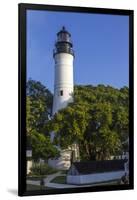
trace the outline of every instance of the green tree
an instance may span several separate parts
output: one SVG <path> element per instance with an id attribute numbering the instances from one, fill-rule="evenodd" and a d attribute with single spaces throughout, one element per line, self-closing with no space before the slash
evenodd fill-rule
<path id="1" fill-rule="evenodd" d="M 39 82 L 33 80 L 29 80 L 27 83 L 27 99 L 26 97 L 27 104 L 26 102 L 27 108 L 26 106 L 27 114 L 27 122 L 26 120 L 27 126 L 27 134 L 31 134 L 32 131 L 35 130 L 39 132 L 43 132 L 43 129 L 45 124 L 48 119 L 48 116 L 51 112 L 52 105 L 52 101 L 53 97 L 50 91 L 44 86 Z"/>
<path id="2" fill-rule="evenodd" d="M 49 158 L 54 157 L 59 155 L 59 152 L 55 146 L 51 143 L 49 134 L 50 133 L 45 130 L 45 124 L 46 124 L 48 120 L 48 116 L 51 112 L 52 102 L 52 97 L 53 99 L 51 92 L 44 86 L 39 82 L 33 80 L 29 80 L 27 83 L 27 87 L 26 108 L 26 121 L 27 127 L 27 146 L 30 146 L 32 149 L 32 159 L 37 162 L 40 158 L 46 160 Z"/>
<path id="3" fill-rule="evenodd" d="M 31 139 L 30 142 L 31 140 L 32 153 L 32 157 L 35 162 L 39 161 L 40 158 L 44 160 L 49 160 L 47 159 L 52 158 L 56 156 L 59 156 L 59 152 L 56 147 L 53 146 L 50 141 L 50 137 L 46 136 L 43 134 L 39 133 L 35 131 L 33 131 L 31 135 Z"/>
<path id="4" fill-rule="evenodd" d="M 87 108 L 86 105 L 74 104 L 72 104 L 66 108 L 61 110 L 54 116 L 53 120 L 49 121 L 48 125 L 47 123 L 48 129 L 50 131 L 54 131 L 55 133 L 55 137 L 54 142 L 55 144 L 59 144 L 61 147 L 62 148 L 67 148 L 69 144 L 70 145 L 74 143 L 72 142 L 77 142 L 84 137 L 83 136 L 83 135 L 85 131 L 88 124 L 88 118 L 89 116 L 87 112 Z"/>
<path id="5" fill-rule="evenodd" d="M 65 148 L 69 145 L 73 144 L 73 142 L 78 142 L 80 149 L 80 153 L 81 159 L 91 160 L 96 159 L 108 159 L 112 155 L 120 154 L 123 150 L 127 150 L 127 147 L 124 146 L 123 143 L 128 137 L 128 88 L 126 87 L 119 89 L 114 88 L 110 86 L 99 85 L 95 87 L 89 85 L 87 86 L 75 86 L 74 95 L 74 103 L 69 104 L 67 108 L 60 110 L 54 117 L 47 125 L 50 130 L 54 130 L 55 134 L 55 142 L 61 145 L 62 148 Z"/>

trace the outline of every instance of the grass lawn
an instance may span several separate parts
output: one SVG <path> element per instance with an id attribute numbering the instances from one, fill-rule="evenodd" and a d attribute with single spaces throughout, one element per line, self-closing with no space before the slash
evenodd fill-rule
<path id="1" fill-rule="evenodd" d="M 51 183 L 57 183 L 62 184 L 66 184 L 66 176 L 58 176 L 52 180 Z"/>
<path id="2" fill-rule="evenodd" d="M 68 170 L 61 170 L 61 174 L 67 174 Z"/>
<path id="3" fill-rule="evenodd" d="M 42 186 L 37 185 L 27 184 L 27 191 L 38 190 L 42 190 L 53 189 L 53 188 Z"/>
<path id="4" fill-rule="evenodd" d="M 41 176 L 43 177 L 39 176 L 27 176 L 27 180 L 40 181 L 42 177 L 43 178 L 46 178 L 46 176 Z"/>
<path id="5" fill-rule="evenodd" d="M 118 179 L 114 180 L 108 181 L 96 183 L 91 183 L 81 184 L 82 187 L 82 185 L 85 186 L 87 185 L 88 186 L 98 186 L 103 185 L 101 186 L 106 185 L 120 185 L 120 180 Z M 76 185 L 77 185 L 77 184 L 76 183 Z"/>
<path id="6" fill-rule="evenodd" d="M 119 180 L 112 180 L 114 181 L 109 181 L 97 183 L 93 183 L 89 184 L 91 183 L 83 184 L 83 186 L 86 185 L 96 186 L 97 185 L 119 185 L 119 183 L 120 185 Z M 52 180 L 51 183 L 66 184 L 67 184 L 66 180 L 66 176 L 58 176 Z"/>
<path id="7" fill-rule="evenodd" d="M 120 183 L 119 184 L 120 180 L 118 178 L 117 180 L 109 181 L 108 181 L 97 183 L 94 184 L 93 182 L 93 185 L 119 185 Z"/>

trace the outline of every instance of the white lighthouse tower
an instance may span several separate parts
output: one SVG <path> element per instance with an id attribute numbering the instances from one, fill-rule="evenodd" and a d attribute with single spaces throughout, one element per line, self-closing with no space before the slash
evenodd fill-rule
<path id="1" fill-rule="evenodd" d="M 73 92 L 74 88 L 73 77 L 73 64 L 74 56 L 73 45 L 71 39 L 71 34 L 66 30 L 64 26 L 63 26 L 61 32 L 60 30 L 57 34 L 57 39 L 55 44 L 55 48 L 53 52 L 53 57 L 55 61 L 55 65 L 54 84 L 54 95 L 53 102 L 52 117 L 56 113 L 61 109 L 67 107 L 68 103 L 73 102 Z M 77 157 L 75 152 L 78 152 L 76 143 L 69 148 L 64 150 L 61 150 L 61 155 L 59 158 L 55 159 L 49 159 L 49 165 L 55 168 L 60 169 L 67 169 L 70 167 L 72 154 L 73 152 L 73 156 Z M 54 132 L 52 132 L 51 135 L 51 141 L 55 140 L 54 139 Z"/>
<path id="2" fill-rule="evenodd" d="M 66 30 L 64 26 L 63 27 L 61 31 L 57 33 L 57 40 L 55 44 L 55 48 L 53 52 L 53 56 L 55 61 L 55 68 L 54 91 L 53 108 L 52 113 L 53 115 L 61 109 L 66 107 L 68 104 L 68 103 L 73 101 L 73 97 L 72 96 L 74 84 L 73 83 L 73 65 L 74 53 L 73 48 L 72 50 L 73 45 L 71 41 L 71 34 L 67 31 Z"/>

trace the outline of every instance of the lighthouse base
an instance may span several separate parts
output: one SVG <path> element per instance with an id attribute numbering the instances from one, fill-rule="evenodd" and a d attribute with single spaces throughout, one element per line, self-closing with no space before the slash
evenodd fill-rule
<path id="1" fill-rule="evenodd" d="M 70 168 L 72 162 L 80 161 L 79 160 L 79 151 L 78 146 L 77 144 L 73 144 L 72 146 L 67 149 L 63 150 L 60 150 L 60 156 L 57 158 L 49 159 L 48 161 L 48 165 L 52 167 L 53 168 L 62 170 L 66 170 Z"/>
<path id="2" fill-rule="evenodd" d="M 56 169 L 65 170 L 69 169 L 69 168 L 71 165 L 71 151 L 69 150 L 61 150 L 60 157 L 51 159 L 48 160 L 49 167 L 50 165 L 51 167 Z"/>

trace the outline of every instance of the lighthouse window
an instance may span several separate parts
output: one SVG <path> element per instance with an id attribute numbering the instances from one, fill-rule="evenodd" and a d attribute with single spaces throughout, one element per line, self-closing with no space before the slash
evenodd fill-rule
<path id="1" fill-rule="evenodd" d="M 63 90 L 60 90 L 60 96 L 63 96 Z"/>

